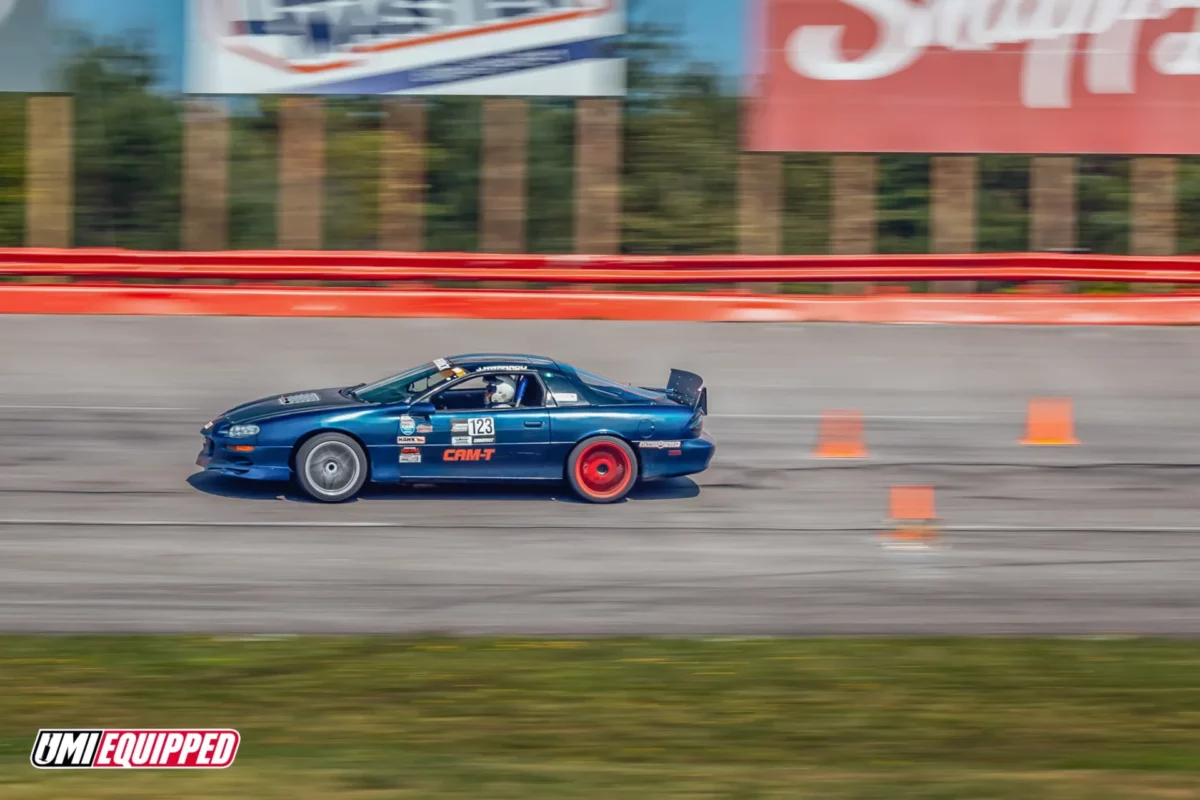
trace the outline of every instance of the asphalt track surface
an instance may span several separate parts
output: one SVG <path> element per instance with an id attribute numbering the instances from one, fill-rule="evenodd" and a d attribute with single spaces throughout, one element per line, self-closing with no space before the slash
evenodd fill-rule
<path id="1" fill-rule="evenodd" d="M 1048 328 L 311 319 L 8 317 L 0 325 L 0 631 L 376 632 L 581 635 L 1024 634 L 1196 634 L 1200 632 L 1200 382 L 1200 329 Z M 203 476 L 194 466 L 201 424 L 237 402 L 278 392 L 370 380 L 435 356 L 483 350 L 545 353 L 633 383 L 660 383 L 673 365 L 706 377 L 718 452 L 710 471 L 695 478 L 645 486 L 618 506 L 581 505 L 559 486 L 509 490 L 376 488 L 349 505 L 327 506 L 304 501 L 293 489 Z M 939 548 L 903 553 L 882 545 L 889 485 L 933 484 L 944 528 Z M 1019 446 L 1029 397 L 1072 396 L 1080 447 L 1036 448 Z M 866 414 L 869 459 L 849 463 L 812 458 L 819 414 L 840 407 Z"/>

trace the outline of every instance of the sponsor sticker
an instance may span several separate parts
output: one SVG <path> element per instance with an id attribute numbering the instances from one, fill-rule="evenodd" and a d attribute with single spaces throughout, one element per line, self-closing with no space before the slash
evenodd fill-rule
<path id="1" fill-rule="evenodd" d="M 213 427 L 213 421 L 209 421 L 203 428 L 203 430 L 207 431 Z"/>
<path id="2" fill-rule="evenodd" d="M 466 446 L 472 444 L 472 437 L 468 436 L 453 436 L 451 439 L 451 444 L 457 446 Z"/>
<path id="3" fill-rule="evenodd" d="M 495 452 L 495 448 L 465 448 L 461 449 L 448 449 L 443 452 L 443 461 L 450 462 L 465 462 L 490 461 Z"/>
<path id="4" fill-rule="evenodd" d="M 437 369 L 442 371 L 451 369 L 451 365 L 446 359 L 442 358 L 436 358 L 432 362 Z"/>
<path id="5" fill-rule="evenodd" d="M 552 393 L 552 397 L 557 401 L 562 402 L 578 402 L 579 398 L 577 393 Z"/>
<path id="6" fill-rule="evenodd" d="M 468 420 L 464 419 L 451 419 L 451 433 L 460 433 L 464 434 L 469 432 L 470 429 L 468 424 Z"/>
<path id="7" fill-rule="evenodd" d="M 642 441 L 638 443 L 640 448 L 649 449 L 676 449 L 681 447 L 681 441 L 675 440 L 677 441 Z"/>
<path id="8" fill-rule="evenodd" d="M 421 455 L 419 449 L 415 447 L 406 447 L 401 450 L 399 461 L 401 463 L 421 463 Z"/>
<path id="9" fill-rule="evenodd" d="M 41 729 L 36 736 L 30 758 L 31 765 L 39 769 L 124 768 L 129 769 L 224 769 L 233 764 L 240 742 L 240 734 L 235 729 Z"/>
<path id="10" fill-rule="evenodd" d="M 474 437 L 472 444 L 491 444 L 495 443 L 495 437 Z"/>
<path id="11" fill-rule="evenodd" d="M 423 434 L 432 433 L 434 428 L 432 424 L 418 424 L 416 428 L 416 434 Z"/>
<path id="12" fill-rule="evenodd" d="M 405 415 L 399 419 L 400 429 L 401 433 L 406 436 L 412 436 L 416 431 L 417 423 L 411 416 Z"/>
<path id="13" fill-rule="evenodd" d="M 491 366 L 483 366 L 476 369 L 475 372 L 498 372 L 502 371 L 506 372 L 519 371 L 524 371 L 528 367 L 517 365 L 493 365 Z"/>
<path id="14" fill-rule="evenodd" d="M 402 436 L 397 438 L 397 444 L 424 444 L 427 438 L 423 436 Z"/>
<path id="15" fill-rule="evenodd" d="M 469 433 L 472 437 L 479 436 L 494 436 L 495 432 L 494 419 L 490 417 L 482 418 L 471 418 L 467 420 L 469 427 Z"/>

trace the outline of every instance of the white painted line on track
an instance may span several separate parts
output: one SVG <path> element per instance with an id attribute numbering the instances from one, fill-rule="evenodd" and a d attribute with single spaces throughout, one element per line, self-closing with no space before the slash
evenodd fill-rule
<path id="1" fill-rule="evenodd" d="M 31 410 L 98 411 L 121 412 L 171 412 L 199 414 L 201 409 L 181 407 L 142 406 L 50 405 L 0 404 L 0 410 Z M 718 413 L 706 415 L 708 419 L 817 420 L 822 419 L 822 414 L 754 413 L 746 414 Z M 974 421 L 987 419 L 987 417 L 976 415 L 967 416 L 961 415 L 864 415 L 864 419 L 890 421 Z"/>
<path id="2" fill-rule="evenodd" d="M 927 415 L 873 415 L 865 414 L 863 419 L 872 420 L 897 421 L 975 421 L 987 419 L 987 417 L 979 416 Z M 819 420 L 824 416 L 820 414 L 734 414 L 723 413 L 706 415 L 708 419 L 749 419 L 782 420 L 794 419 L 799 420 Z"/>
<path id="3" fill-rule="evenodd" d="M 442 530 L 462 527 L 470 522 L 440 525 L 412 524 L 398 521 L 318 520 L 295 521 L 255 520 L 244 521 L 73 519 L 12 519 L 0 519 L 0 526 L 131 527 L 283 528 L 312 529 L 330 528 Z M 1099 534 L 1130 533 L 1136 534 L 1161 533 L 1200 534 L 1200 526 L 1094 526 L 1082 525 L 1060 526 L 1006 525 L 942 525 L 938 530 L 944 533 L 1095 533 Z M 837 525 L 804 527 L 750 526 L 741 530 L 786 533 L 821 533 L 872 532 L 885 530 L 888 526 L 884 525 Z M 571 531 L 603 530 L 625 525 L 619 520 L 613 520 L 612 525 L 600 524 L 581 525 L 564 520 L 541 525 L 524 523 L 498 526 L 515 529 L 567 529 Z M 651 526 L 658 532 L 730 532 L 727 526 L 693 526 Z"/>
<path id="4" fill-rule="evenodd" d="M 79 519 L 0 519 L 0 526 L 65 526 L 88 527 L 203 527 L 226 528 L 257 527 L 268 528 L 396 528 L 411 527 L 405 523 L 393 521 L 352 521 L 348 520 L 324 521 L 279 521 L 263 520 L 241 521 L 167 520 L 113 520 L 97 519 L 93 520 Z"/>
<path id="5" fill-rule="evenodd" d="M 983 532 L 1006 533 L 1131 533 L 1200 533 L 1200 526 L 1088 526 L 1084 525 L 1064 526 L 1023 526 L 1001 525 L 953 525 L 951 526 L 941 526 L 939 530 L 947 532 L 972 533 Z"/>
<path id="6" fill-rule="evenodd" d="M 59 410 L 82 411 L 110 411 L 133 412 L 177 412 L 198 413 L 198 409 L 175 407 L 163 407 L 115 406 L 85 406 L 63 405 L 0 405 L 0 410 Z"/>

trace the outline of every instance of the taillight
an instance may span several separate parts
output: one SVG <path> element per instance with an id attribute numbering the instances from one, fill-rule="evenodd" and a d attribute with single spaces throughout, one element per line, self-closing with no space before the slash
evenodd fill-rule
<path id="1" fill-rule="evenodd" d="M 699 436 L 703 430 L 704 414 L 698 413 L 690 420 L 688 428 L 692 436 Z"/>

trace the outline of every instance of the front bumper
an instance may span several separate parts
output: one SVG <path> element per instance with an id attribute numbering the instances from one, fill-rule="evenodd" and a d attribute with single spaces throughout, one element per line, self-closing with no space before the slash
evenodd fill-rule
<path id="1" fill-rule="evenodd" d="M 195 463 L 205 470 L 232 477 L 273 481 L 288 481 L 292 475 L 288 461 L 289 447 L 263 447 L 252 444 L 243 439 L 226 439 L 206 435 Z M 237 451 L 233 447 L 253 447 L 248 451 Z"/>

